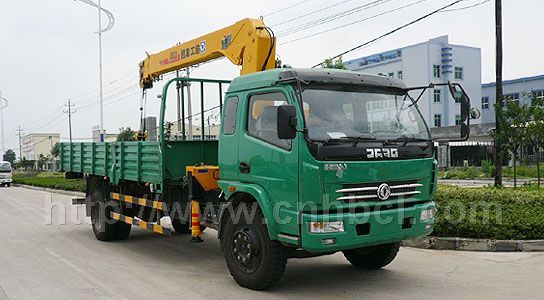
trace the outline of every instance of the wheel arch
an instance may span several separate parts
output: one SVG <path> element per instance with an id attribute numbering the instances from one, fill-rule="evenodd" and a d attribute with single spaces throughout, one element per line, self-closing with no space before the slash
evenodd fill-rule
<path id="1" fill-rule="evenodd" d="M 218 239 L 222 237 L 224 226 L 228 218 L 229 212 L 242 202 L 253 202 L 257 203 L 263 214 L 270 240 L 277 240 L 278 228 L 274 218 L 273 209 L 269 198 L 265 190 L 259 185 L 235 182 L 217 182 L 225 193 L 226 205 L 221 206 L 218 228 Z M 234 191 L 228 193 L 229 187 L 234 187 Z"/>

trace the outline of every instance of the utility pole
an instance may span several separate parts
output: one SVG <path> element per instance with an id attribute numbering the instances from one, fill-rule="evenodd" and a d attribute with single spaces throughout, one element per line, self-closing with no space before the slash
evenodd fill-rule
<path id="1" fill-rule="evenodd" d="M 21 162 L 22 160 L 22 134 L 23 130 L 19 124 L 18 130 L 17 128 L 18 133 L 16 135 L 18 136 L 19 140 L 19 150 L 20 154 L 19 158 Z"/>
<path id="2" fill-rule="evenodd" d="M 1 90 L 0 93 L 0 119 L 1 133 L 2 137 L 1 139 L 2 145 L 1 151 L 2 149 L 2 155 L 5 154 L 5 149 L 4 134 L 4 130 L 3 121 L 4 123 L 3 116 L 3 111 L 8 105 L 8 100 L 2 97 Z"/>
<path id="3" fill-rule="evenodd" d="M 494 186 L 497 187 L 502 186 L 502 160 L 500 139 L 497 138 L 501 132 L 503 94 L 502 79 L 503 60 L 502 33 L 502 0 L 495 0 L 495 12 L 496 34 L 496 90 L 495 113 L 495 119 L 496 127 L 495 131 L 494 152 L 495 176 Z"/>
<path id="4" fill-rule="evenodd" d="M 75 105 L 71 103 L 70 98 L 68 101 L 68 104 L 64 104 L 66 105 L 64 106 L 68 108 L 62 112 L 69 114 L 68 115 L 69 123 L 69 140 L 71 144 L 72 142 L 72 125 L 71 118 L 72 114 L 76 113 L 78 111 L 72 109 Z"/>

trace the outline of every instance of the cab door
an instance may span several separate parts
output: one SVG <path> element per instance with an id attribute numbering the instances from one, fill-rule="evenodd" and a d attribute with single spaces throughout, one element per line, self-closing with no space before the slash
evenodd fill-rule
<path id="1" fill-rule="evenodd" d="M 298 206 L 298 144 L 295 140 L 282 140 L 277 137 L 277 107 L 281 105 L 296 105 L 283 89 L 268 89 L 246 95 L 244 118 L 244 133 L 239 136 L 239 181 L 256 184 L 263 187 L 271 201 L 272 209 L 280 219 L 274 221 L 279 224 L 280 232 L 299 235 L 296 217 Z"/>

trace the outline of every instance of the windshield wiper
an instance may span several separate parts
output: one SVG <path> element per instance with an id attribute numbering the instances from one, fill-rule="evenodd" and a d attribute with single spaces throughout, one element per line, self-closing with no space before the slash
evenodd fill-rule
<path id="1" fill-rule="evenodd" d="M 395 139 L 387 140 L 387 143 L 392 142 L 401 142 L 405 143 L 402 145 L 404 146 L 411 142 L 431 142 L 431 140 L 429 139 L 413 137 L 409 137 L 405 136 L 404 137 L 400 137 Z"/>
<path id="2" fill-rule="evenodd" d="M 331 138 L 325 141 L 324 140 L 324 145 L 326 145 L 335 142 L 353 142 L 353 147 L 356 147 L 359 142 L 366 141 L 374 141 L 378 140 L 375 137 L 371 136 L 362 136 L 354 137 L 344 136 L 346 137 L 335 138 Z"/>

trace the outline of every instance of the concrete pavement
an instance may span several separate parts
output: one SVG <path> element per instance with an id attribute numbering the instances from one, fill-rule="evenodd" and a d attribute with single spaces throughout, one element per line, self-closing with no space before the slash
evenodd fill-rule
<path id="1" fill-rule="evenodd" d="M 382 271 L 363 271 L 353 269 L 340 254 L 308 259 L 294 259 L 289 261 L 284 278 L 273 291 L 255 292 L 240 287 L 232 280 L 224 263 L 215 231 L 207 230 L 203 236 L 205 243 L 189 244 L 187 235 L 176 235 L 166 238 L 136 228 L 127 240 L 107 243 L 96 241 L 89 224 L 76 225 L 78 218 L 66 218 L 66 225 L 60 225 L 57 211 L 52 214 L 52 224 L 47 226 L 51 202 L 58 205 L 63 203 L 74 212 L 70 196 L 12 187 L 0 189 L 0 299 L 66 299 L 125 298 L 218 299 L 243 299 L 253 297 L 268 299 L 374 298 L 378 299 L 419 298 L 488 298 L 541 298 L 544 293 L 544 253 L 484 253 L 439 251 L 402 248 L 396 260 Z M 80 206 L 79 215 L 85 215 Z"/>

